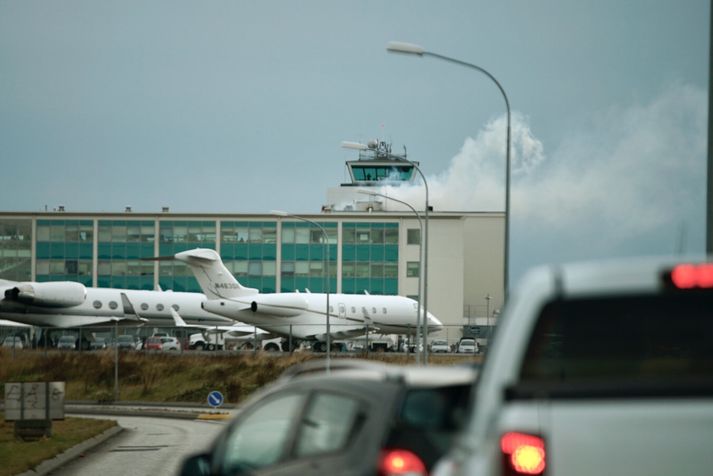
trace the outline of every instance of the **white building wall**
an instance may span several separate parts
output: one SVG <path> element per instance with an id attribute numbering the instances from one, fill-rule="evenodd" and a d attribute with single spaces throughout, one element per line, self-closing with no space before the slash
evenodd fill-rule
<path id="1" fill-rule="evenodd" d="M 432 313 L 447 326 L 453 326 L 448 331 L 449 336 L 453 335 L 455 326 L 462 325 L 463 309 L 464 283 L 463 279 L 465 263 L 464 257 L 463 222 L 456 217 L 446 219 L 434 217 L 429 220 L 428 271 L 428 310 Z"/>
<path id="2" fill-rule="evenodd" d="M 504 264 L 504 213 L 463 216 L 464 261 L 463 290 L 464 288 L 463 302 L 464 306 L 471 306 L 471 313 L 473 317 L 486 317 L 487 309 L 493 316 L 493 311 L 502 308 L 504 297 L 503 292 Z M 491 296 L 489 303 L 486 299 L 487 295 Z"/>

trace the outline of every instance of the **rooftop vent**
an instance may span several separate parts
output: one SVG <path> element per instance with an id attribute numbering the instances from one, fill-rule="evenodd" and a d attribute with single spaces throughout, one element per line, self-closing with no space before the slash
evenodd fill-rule
<path id="1" fill-rule="evenodd" d="M 131 213 L 132 211 L 132 207 L 130 206 L 126 206 L 125 208 L 125 212 L 127 213 Z"/>

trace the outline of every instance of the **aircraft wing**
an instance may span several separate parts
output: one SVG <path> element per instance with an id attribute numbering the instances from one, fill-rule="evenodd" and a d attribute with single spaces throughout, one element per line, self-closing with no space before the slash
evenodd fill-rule
<path id="1" fill-rule="evenodd" d="M 363 325 L 345 326 L 340 324 L 338 327 L 334 326 L 330 328 L 331 340 L 339 339 L 347 339 L 366 335 L 365 334 L 365 328 Z M 328 338 L 326 333 L 316 334 L 312 336 L 307 336 L 323 342 Z M 370 326 L 369 329 L 370 332 L 378 333 L 378 328 Z"/>
<path id="2" fill-rule="evenodd" d="M 196 325 L 194 324 L 190 325 L 186 323 L 175 309 L 171 308 L 170 310 L 176 326 L 177 327 L 193 329 L 198 329 L 210 332 L 227 333 L 234 337 L 249 336 L 253 336 L 257 333 L 259 335 L 266 334 L 267 332 L 256 327 L 240 323 L 229 326 L 216 326 Z"/>

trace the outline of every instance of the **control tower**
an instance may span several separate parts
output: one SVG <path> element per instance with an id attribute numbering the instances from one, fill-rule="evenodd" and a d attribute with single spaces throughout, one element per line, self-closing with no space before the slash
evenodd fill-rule
<path id="1" fill-rule="evenodd" d="M 381 140 L 372 140 L 365 144 L 350 142 L 342 142 L 342 147 L 357 150 L 359 157 L 355 160 L 349 160 L 345 163 L 351 181 L 328 189 L 327 194 L 327 204 L 322 207 L 322 212 L 339 211 L 353 211 L 357 212 L 372 211 L 387 211 L 389 205 L 382 200 L 357 192 L 360 190 L 380 192 L 381 186 L 391 186 L 414 185 L 417 173 L 414 165 L 419 166 L 418 162 L 407 161 L 406 147 L 402 155 L 393 154 L 391 144 Z"/>

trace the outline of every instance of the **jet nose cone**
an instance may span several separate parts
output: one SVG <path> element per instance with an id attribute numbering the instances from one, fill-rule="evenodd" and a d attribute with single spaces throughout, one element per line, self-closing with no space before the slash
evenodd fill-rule
<path id="1" fill-rule="evenodd" d="M 444 326 L 443 326 L 442 322 L 429 312 L 427 314 L 427 319 L 429 331 L 435 332 L 438 331 L 442 330 Z"/>

